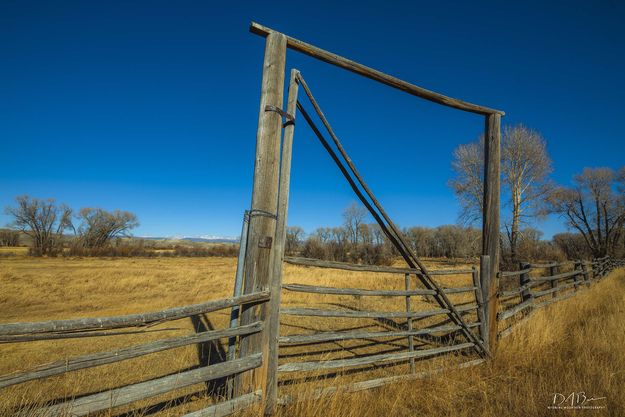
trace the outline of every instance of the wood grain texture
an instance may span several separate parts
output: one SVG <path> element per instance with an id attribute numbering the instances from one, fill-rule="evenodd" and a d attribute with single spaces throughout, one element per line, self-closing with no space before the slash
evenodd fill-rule
<path id="1" fill-rule="evenodd" d="M 203 409 L 183 415 L 182 417 L 225 417 L 257 403 L 259 403 L 262 399 L 262 391 L 259 390 L 252 393 L 246 394 L 236 398 L 216 404 L 215 404 Z"/>
<path id="2" fill-rule="evenodd" d="M 484 178 L 484 189 L 482 235 L 482 254 L 489 256 L 490 279 L 487 294 L 487 317 L 489 321 L 489 335 L 490 351 L 495 352 L 497 341 L 497 326 L 496 313 L 498 309 L 498 300 L 497 293 L 499 289 L 499 280 L 498 276 L 500 257 L 500 179 L 501 127 L 501 114 L 490 114 L 485 117 L 485 130 L 484 153 L 485 157 Z"/>
<path id="3" fill-rule="evenodd" d="M 278 342 L 280 323 L 280 316 L 281 294 L 283 270 L 283 261 L 287 228 L 292 152 L 295 122 L 291 121 L 284 129 L 281 153 L 276 232 L 275 233 L 275 243 L 272 254 L 271 268 L 274 272 L 270 278 L 270 286 L 272 297 L 268 304 L 268 313 L 267 334 L 268 342 L 267 381 L 265 387 L 265 414 L 270 414 L 274 412 L 277 400 L 278 388 L 277 368 L 278 364 Z M 298 73 L 297 69 L 291 69 L 286 112 L 294 117 L 297 109 L 298 83 Z"/>
<path id="4" fill-rule="evenodd" d="M 411 358 L 422 358 L 461 350 L 474 347 L 474 343 L 464 343 L 456 345 L 416 351 L 390 354 L 373 355 L 364 357 L 323 361 L 316 361 L 288 363 L 279 366 L 279 372 L 309 371 L 350 367 L 368 365 L 386 362 L 394 362 L 408 360 Z"/>
<path id="5" fill-rule="evenodd" d="M 244 285 L 243 290 L 245 294 L 269 289 L 274 272 L 274 259 L 272 254 L 276 237 L 276 230 L 279 184 L 280 150 L 282 127 L 282 116 L 274 111 L 267 111 L 267 105 L 282 109 L 284 90 L 286 54 L 286 39 L 284 35 L 277 33 L 266 37 L 261 86 L 260 105 L 256 138 L 256 148 L 248 243 L 244 268 Z M 264 354 L 262 367 L 249 373 L 238 375 L 235 381 L 235 395 L 241 395 L 260 390 L 266 393 L 267 372 L 269 349 L 269 335 L 267 331 L 258 334 L 251 335 L 241 339 L 239 350 L 242 356 L 260 352 Z M 240 324 L 244 325 L 257 321 L 264 321 L 268 316 L 268 307 L 264 305 L 257 308 L 249 308 L 242 311 Z"/>
<path id="6" fill-rule="evenodd" d="M 32 369 L 17 373 L 0 376 L 0 388 L 2 388 L 32 380 L 58 375 L 63 373 L 117 362 L 145 355 L 192 344 L 201 343 L 226 337 L 251 334 L 261 331 L 262 323 L 258 322 L 249 325 L 223 330 L 209 331 L 197 334 L 155 341 L 145 344 L 123 348 L 115 350 L 86 355 L 42 365 Z"/>
<path id="7" fill-rule="evenodd" d="M 63 403 L 50 406 L 41 410 L 42 415 L 53 417 L 66 415 L 77 416 L 82 416 L 135 402 L 174 390 L 206 381 L 236 374 L 259 367 L 262 360 L 261 353 L 243 358 L 179 373 L 95 394 L 75 399 L 67 403 Z"/>
<path id="8" fill-rule="evenodd" d="M 287 290 L 298 292 L 313 293 L 335 295 L 373 296 L 400 296 L 402 297 L 414 295 L 434 295 L 437 291 L 424 289 L 406 290 L 375 290 L 352 288 L 341 288 L 320 286 L 316 286 L 301 284 L 286 284 L 281 287 Z"/>
<path id="9" fill-rule="evenodd" d="M 75 331 L 99 330 L 143 326 L 159 322 L 175 320 L 195 315 L 207 313 L 231 307 L 236 305 L 261 303 L 269 299 L 269 291 L 257 291 L 238 297 L 216 300 L 198 304 L 181 307 L 177 307 L 160 311 L 147 313 L 95 318 L 87 318 L 67 320 L 55 320 L 43 322 L 35 322 L 0 324 L 0 336 L 19 335 L 29 335 L 41 333 L 53 333 Z"/>

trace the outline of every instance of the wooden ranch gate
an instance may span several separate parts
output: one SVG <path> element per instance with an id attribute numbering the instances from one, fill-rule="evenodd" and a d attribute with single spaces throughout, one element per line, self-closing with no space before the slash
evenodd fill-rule
<path id="1" fill-rule="evenodd" d="M 251 32 L 266 38 L 257 139 L 252 200 L 245 245 L 234 295 L 270 291 L 272 296 L 269 302 L 241 312 L 240 325 L 266 320 L 267 325 L 263 332 L 240 338 L 237 349 L 231 344 L 232 357 L 261 353 L 263 360 L 261 366 L 236 378 L 235 395 L 243 395 L 258 391 L 263 393 L 266 413 L 271 413 L 278 402 L 278 382 L 280 373 L 341 368 L 386 362 L 409 361 L 414 374 L 414 359 L 470 348 L 480 358 L 488 357 L 497 339 L 497 293 L 499 254 L 500 168 L 500 122 L 503 112 L 445 96 L 422 88 L 301 41 L 256 23 L 251 23 Z M 485 119 L 485 161 L 482 262 L 479 276 L 476 271 L 466 271 L 474 278 L 468 292 L 475 292 L 475 301 L 471 307 L 458 308 L 449 298 L 449 290 L 445 290 L 417 257 L 398 228 L 392 221 L 361 176 L 339 140 L 301 73 L 295 69 L 291 69 L 285 108 L 284 97 L 286 49 L 294 50 L 416 96 L 442 105 L 477 114 Z M 292 144 L 297 110 L 333 160 L 359 199 L 406 262 L 406 268 L 375 271 L 405 275 L 405 287 L 401 290 L 383 290 L 375 292 L 357 288 L 344 289 L 286 285 L 288 291 L 359 296 L 399 296 L 405 298 L 407 311 L 400 313 L 281 308 L 281 295 L 290 180 Z M 279 343 L 326 341 L 344 338 L 388 337 L 393 335 L 408 336 L 408 352 L 362 358 L 280 363 Z M 406 318 L 406 328 L 392 334 L 337 335 L 327 334 L 303 335 L 298 339 L 281 337 L 280 315 L 385 319 Z M 413 330 L 413 319 L 444 314 L 449 324 L 462 336 L 462 342 L 425 351 L 414 349 L 414 338 L 428 329 Z M 429 311 L 411 311 L 410 296 L 428 296 L 437 309 Z M 300 86 L 330 139 L 326 138 L 298 99 Z M 285 259 L 294 264 L 350 269 L 359 266 L 322 263 L 307 260 Z M 471 325 L 465 319 L 465 312 L 476 309 L 481 300 L 485 300 L 479 319 Z M 412 275 L 421 287 L 413 289 L 410 284 Z M 474 329 L 479 326 L 483 329 L 478 335 Z M 238 320 L 234 313 L 233 324 Z"/>
<path id="2" fill-rule="evenodd" d="M 226 396 L 212 406 L 190 413 L 187 417 L 224 416 L 259 402 L 267 415 L 279 404 L 330 394 L 339 390 L 355 391 L 422 376 L 442 370 L 418 368 L 421 360 L 444 355 L 462 359 L 453 363 L 456 368 L 482 363 L 494 350 L 498 339 L 535 309 L 571 295 L 624 262 L 602 257 L 593 263 L 520 265 L 519 271 L 499 273 L 500 143 L 500 120 L 503 112 L 454 99 L 416 86 L 252 22 L 251 32 L 266 38 L 251 209 L 245 214 L 233 297 L 142 314 L 29 323 L 0 324 L 0 344 L 137 333 L 136 328 L 198 316 L 230 308 L 230 328 L 199 332 L 109 351 L 88 354 L 0 376 L 0 388 L 191 345 L 222 340 L 229 341 L 226 360 L 46 406 L 38 414 L 48 416 L 81 416 L 128 404 L 208 381 L 227 379 Z M 485 134 L 483 243 L 479 269 L 429 270 L 423 265 L 359 173 L 299 71 L 291 69 L 286 104 L 283 109 L 287 47 L 291 49 L 435 103 L 476 114 L 484 118 Z M 293 134 L 298 110 L 356 194 L 405 261 L 405 268 L 370 266 L 284 256 Z M 338 373 L 361 372 L 365 378 L 345 385 L 308 390 L 305 396 L 294 395 L 289 386 Z M 339 270 L 344 279 L 283 283 L 285 263 L 299 275 L 324 275 L 319 271 Z M 330 139 L 326 138 L 298 98 L 300 86 Z M 393 376 L 365 372 L 394 365 Z M 333 350 L 322 346 L 365 340 L 364 346 L 341 345 Z M 356 273 L 361 281 L 372 283 L 368 289 L 351 284 Z M 371 345 L 388 349 L 380 352 L 365 349 Z M 395 306 L 400 298 L 401 311 L 381 307 Z M 340 356 L 345 352 L 364 350 L 351 356 Z M 318 301 L 325 297 L 337 297 L 333 302 Z M 547 271 L 548 276 L 536 276 L 536 271 Z M 373 298 L 382 299 L 383 303 L 369 304 Z"/>

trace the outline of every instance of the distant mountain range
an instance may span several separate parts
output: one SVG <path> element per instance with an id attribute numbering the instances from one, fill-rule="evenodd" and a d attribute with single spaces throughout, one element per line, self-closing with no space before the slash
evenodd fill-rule
<path id="1" fill-rule="evenodd" d="M 177 235 L 176 236 L 164 237 L 138 237 L 140 238 L 150 240 L 177 240 L 193 242 L 212 243 L 238 243 L 239 239 L 238 237 L 216 236 L 209 235 L 205 235 L 197 237 L 188 237 Z"/>

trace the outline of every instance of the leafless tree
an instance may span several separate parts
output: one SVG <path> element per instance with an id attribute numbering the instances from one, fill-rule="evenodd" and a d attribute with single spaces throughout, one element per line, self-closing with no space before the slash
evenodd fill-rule
<path id="1" fill-rule="evenodd" d="M 578 231 L 583 237 L 586 244 L 594 256 L 599 257 L 612 253 L 621 240 L 625 223 L 625 171 L 623 167 L 618 173 L 609 168 L 585 168 L 581 174 L 574 177 L 574 188 L 562 187 L 553 192 L 550 199 L 550 207 L 553 212 L 562 215 L 567 221 L 568 226 Z"/>
<path id="2" fill-rule="evenodd" d="M 33 255 L 40 256 L 51 254 L 60 242 L 64 231 L 72 227 L 71 218 L 72 210 L 64 205 L 56 205 L 55 199 L 38 199 L 24 195 L 16 197 L 17 207 L 6 207 L 6 213 L 14 218 L 12 227 L 21 231 L 32 239 Z"/>
<path id="3" fill-rule="evenodd" d="M 116 210 L 111 212 L 98 208 L 84 208 L 79 211 L 78 217 L 80 224 L 77 230 L 78 236 L 77 242 L 81 246 L 88 248 L 104 247 L 113 238 L 119 236 L 126 236 L 131 230 L 139 225 L 136 215 L 127 211 Z"/>
<path id="4" fill-rule="evenodd" d="M 0 232 L 0 246 L 6 246 L 11 247 L 18 246 L 19 242 L 19 232 L 14 230 L 1 229 Z"/>
<path id="5" fill-rule="evenodd" d="M 362 226 L 368 213 L 364 207 L 355 202 L 354 202 L 343 211 L 344 226 L 347 234 L 348 241 L 353 245 L 357 245 L 361 239 Z"/>
<path id="6" fill-rule="evenodd" d="M 460 219 L 463 224 L 473 224 L 482 220 L 483 202 L 483 193 L 484 187 L 483 183 L 484 171 L 484 139 L 483 135 L 475 142 L 459 145 L 454 151 L 453 155 L 452 166 L 455 176 L 449 183 L 459 200 L 461 207 Z"/>
<path id="7" fill-rule="evenodd" d="M 292 254 L 296 253 L 300 246 L 304 235 L 304 231 L 301 227 L 297 226 L 288 226 L 286 233 L 285 252 L 288 254 Z"/>
<path id="8" fill-rule="evenodd" d="M 501 159 L 502 183 L 504 190 L 508 195 L 509 206 L 511 211 L 506 226 L 511 258 L 515 262 L 518 256 L 517 249 L 522 224 L 529 218 L 545 215 L 545 203 L 550 191 L 553 187 L 548 177 L 552 170 L 551 163 L 544 139 L 540 133 L 521 124 L 513 126 L 506 126 L 503 133 Z M 461 219 L 469 223 L 474 223 L 480 219 L 482 212 L 484 155 L 483 157 L 483 137 L 476 142 L 460 146 L 455 150 L 452 165 L 456 177 L 450 181 L 450 185 L 459 199 L 462 207 Z"/>

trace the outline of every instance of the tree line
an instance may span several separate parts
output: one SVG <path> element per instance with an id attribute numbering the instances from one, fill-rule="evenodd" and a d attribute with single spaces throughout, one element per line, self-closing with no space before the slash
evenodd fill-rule
<path id="1" fill-rule="evenodd" d="M 580 253 L 596 257 L 622 254 L 625 250 L 624 230 L 625 226 L 625 166 L 617 170 L 610 168 L 584 168 L 581 173 L 574 176 L 572 186 L 557 185 L 550 177 L 553 168 L 544 137 L 537 131 L 520 124 L 504 127 L 501 146 L 502 226 L 502 244 L 504 260 L 514 264 L 523 258 L 519 252 L 521 240 L 528 241 L 523 230 L 548 215 L 558 215 L 572 232 L 554 236 L 553 242 L 569 257 L 577 257 Z M 454 152 L 452 166 L 454 177 L 449 183 L 456 195 L 462 208 L 460 219 L 463 224 L 473 225 L 481 222 L 484 166 L 484 139 L 482 135 L 476 141 L 458 146 Z"/>
<path id="2" fill-rule="evenodd" d="M 13 230 L 6 231 L 7 235 L 11 234 L 13 240 L 9 243 L 16 243 L 19 239 L 18 231 L 28 236 L 31 242 L 30 254 L 36 256 L 49 256 L 58 254 L 67 239 L 66 233 L 73 235 L 70 244 L 73 249 L 97 249 L 107 247 L 112 239 L 122 236 L 127 236 L 130 231 L 139 225 L 137 216 L 131 212 L 119 210 L 109 211 L 99 208 L 84 207 L 76 212 L 64 204 L 57 204 L 54 199 L 44 199 L 32 198 L 26 195 L 16 197 L 16 205 L 7 207 L 5 212 L 12 217 L 14 221 L 9 225 Z"/>

